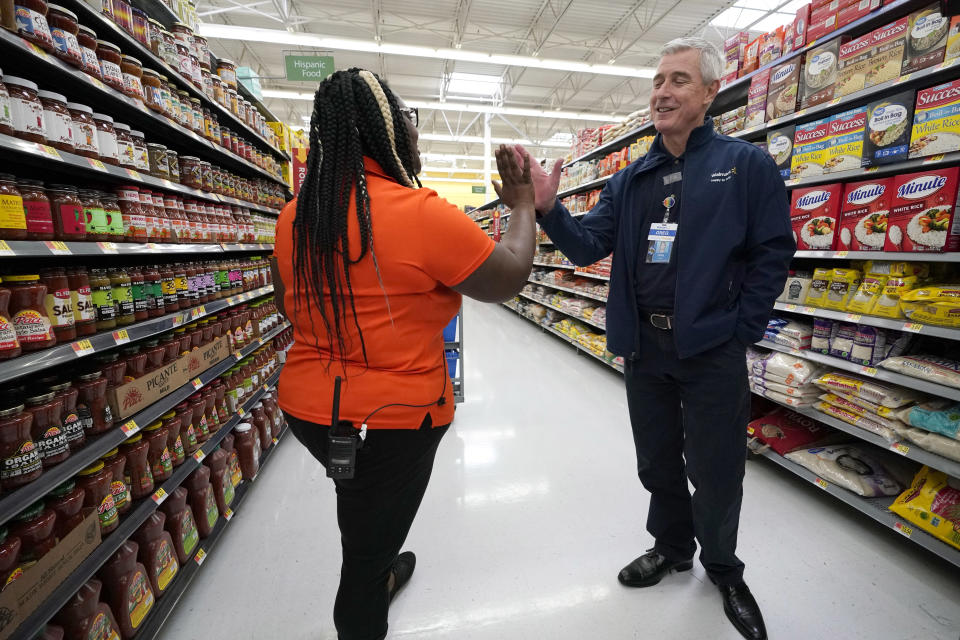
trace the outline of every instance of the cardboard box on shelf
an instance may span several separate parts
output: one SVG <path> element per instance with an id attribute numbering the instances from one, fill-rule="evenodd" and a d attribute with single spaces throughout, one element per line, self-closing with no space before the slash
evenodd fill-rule
<path id="1" fill-rule="evenodd" d="M 836 246 L 837 250 L 872 251 L 882 251 L 885 243 L 893 190 L 893 178 L 880 179 L 849 183 L 845 185 L 840 217 L 838 242 Z"/>
<path id="2" fill-rule="evenodd" d="M 911 130 L 915 93 L 912 89 L 870 103 L 867 107 L 867 117 L 862 162 L 863 167 L 887 164 L 901 161 L 907 158 L 910 144 Z"/>
<path id="3" fill-rule="evenodd" d="M 726 63 L 723 74 L 725 76 L 733 74 L 735 78 L 739 72 L 744 60 L 744 53 L 746 48 L 749 43 L 749 33 L 744 31 L 733 36 L 725 41 L 724 48 Z"/>
<path id="4" fill-rule="evenodd" d="M 795 130 L 793 156 L 791 162 L 791 179 L 799 179 L 818 176 L 826 172 L 827 155 L 830 142 L 830 127 L 831 117 L 827 117 L 801 125 L 797 125 Z"/>
<path id="5" fill-rule="evenodd" d="M 807 4 L 797 10 L 793 25 L 793 50 L 798 50 L 804 47 L 807 41 L 807 35 L 811 5 Z"/>
<path id="6" fill-rule="evenodd" d="M 815 5 L 811 7 L 810 18 L 811 23 L 818 22 L 823 20 L 831 16 L 836 16 L 839 9 L 842 4 L 840 0 L 830 0 L 832 1 L 819 5 Z"/>
<path id="7" fill-rule="evenodd" d="M 861 90 L 864 88 L 867 71 L 870 65 L 873 48 L 872 43 L 872 33 L 841 45 L 838 51 L 838 72 L 834 92 L 834 97 L 842 97 Z"/>
<path id="8" fill-rule="evenodd" d="M 879 28 L 870 34 L 871 39 L 870 58 L 864 82 L 864 89 L 895 79 L 899 77 L 906 51 L 907 38 L 909 31 L 909 19 L 905 17 Z"/>
<path id="9" fill-rule="evenodd" d="M 798 102 L 798 94 L 802 63 L 802 56 L 796 56 L 780 64 L 773 66 L 770 70 L 770 77 L 766 103 L 767 121 L 776 118 L 795 113 Z"/>
<path id="10" fill-rule="evenodd" d="M 843 184 L 829 184 L 792 190 L 791 195 L 791 222 L 798 250 L 829 250 L 834 249 L 838 214 L 840 210 L 840 202 L 843 190 Z"/>
<path id="11" fill-rule="evenodd" d="M 781 57 L 783 49 L 783 39 L 784 35 L 783 28 L 781 27 L 760 36 L 759 57 L 758 66 L 762 67 Z"/>
<path id="12" fill-rule="evenodd" d="M 827 159 L 824 165 L 825 173 L 834 173 L 861 168 L 861 162 L 865 132 L 866 116 L 866 107 L 860 107 L 832 116 L 830 120 L 828 134 L 830 139 L 827 154 Z"/>
<path id="13" fill-rule="evenodd" d="M 881 7 L 882 0 L 857 0 L 839 9 L 837 15 L 837 28 L 839 29 L 865 16 Z"/>
<path id="14" fill-rule="evenodd" d="M 801 104 L 801 109 L 833 100 L 836 82 L 838 77 L 839 61 L 838 55 L 840 46 L 847 41 L 843 38 L 835 38 L 807 52 L 805 58 Z"/>
<path id="15" fill-rule="evenodd" d="M 785 180 L 790 178 L 791 165 L 793 153 L 793 144 L 795 132 L 795 126 L 791 125 L 776 129 L 768 130 L 766 143 L 768 152 L 774 160 L 781 175 Z"/>
<path id="16" fill-rule="evenodd" d="M 909 157 L 914 158 L 960 151 L 960 79 L 918 91 L 915 107 L 909 152 Z"/>
<path id="17" fill-rule="evenodd" d="M 761 125 L 765 122 L 766 116 L 766 103 L 770 74 L 770 68 L 759 72 L 752 77 L 748 93 L 745 116 L 746 116 L 744 127 L 748 128 Z"/>
<path id="18" fill-rule="evenodd" d="M 938 64 L 944 60 L 950 19 L 941 15 L 939 3 L 933 3 L 925 8 L 914 12 L 910 14 L 906 51 L 901 69 L 901 76 Z"/>
<path id="19" fill-rule="evenodd" d="M 81 563 L 102 542 L 97 509 L 85 508 L 83 521 L 61 540 L 35 564 L 27 569 L 20 578 L 9 584 L 0 595 L 0 610 L 3 614 L 0 618 L 0 640 L 11 638 L 19 625 L 23 623 Z"/>
<path id="20" fill-rule="evenodd" d="M 758 68 L 760 42 L 761 38 L 759 37 L 748 43 L 744 51 L 743 63 L 739 72 L 739 77 L 742 77 L 754 71 Z"/>
<path id="21" fill-rule="evenodd" d="M 277 136 L 280 150 L 289 152 L 291 147 L 290 134 L 290 129 L 284 122 L 267 122 L 267 124 L 274 132 Z"/>
<path id="22" fill-rule="evenodd" d="M 819 21 L 811 21 L 807 33 L 807 44 L 811 44 L 836 30 L 836 15 L 831 15 Z"/>
<path id="23" fill-rule="evenodd" d="M 956 211 L 959 167 L 951 167 L 946 169 L 934 170 L 895 176 L 893 184 L 893 195 L 885 251 L 922 252 L 960 251 L 960 227 L 954 223 Z"/>
<path id="24" fill-rule="evenodd" d="M 952 16 L 950 25 L 945 53 L 945 61 L 952 60 L 960 56 L 960 15 Z"/>

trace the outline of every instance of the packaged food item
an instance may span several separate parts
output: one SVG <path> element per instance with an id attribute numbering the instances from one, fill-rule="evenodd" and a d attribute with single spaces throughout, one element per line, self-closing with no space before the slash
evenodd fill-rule
<path id="1" fill-rule="evenodd" d="M 766 378 L 771 375 L 778 376 L 787 384 L 798 386 L 808 383 L 816 377 L 818 370 L 815 364 L 802 358 L 779 352 L 775 352 L 766 357 L 752 363 L 752 374 Z"/>
<path id="2" fill-rule="evenodd" d="M 831 39 L 822 45 L 816 47 L 807 52 L 805 56 L 803 90 L 801 101 L 801 108 L 805 108 L 833 100 L 836 82 L 838 77 L 839 51 L 841 44 L 845 43 L 848 38 L 842 37 Z"/>
<path id="3" fill-rule="evenodd" d="M 849 359 L 850 353 L 853 348 L 854 340 L 856 336 L 856 325 L 849 323 L 838 323 L 837 328 L 832 337 L 830 344 L 830 350 L 829 355 L 845 360 Z"/>
<path id="4" fill-rule="evenodd" d="M 181 486 L 171 493 L 167 500 L 160 506 L 160 510 L 166 515 L 165 529 L 170 533 L 178 559 L 181 564 L 186 563 L 193 555 L 199 542 L 199 536 L 191 508 L 187 505 L 188 493 L 187 489 Z"/>
<path id="5" fill-rule="evenodd" d="M 796 111 L 798 100 L 798 93 L 801 69 L 801 56 L 796 56 L 781 64 L 773 66 L 770 71 L 770 78 L 767 96 L 766 109 L 768 121 L 777 118 L 792 114 Z"/>
<path id="6" fill-rule="evenodd" d="M 911 13 L 909 17 L 909 29 L 907 41 L 907 48 L 901 68 L 901 76 L 910 73 L 941 63 L 944 58 L 949 28 L 949 18 L 940 14 L 940 3 L 934 2 L 925 8 Z"/>
<path id="7" fill-rule="evenodd" d="M 146 570 L 152 588 L 157 598 L 161 598 L 179 571 L 179 565 L 172 537 L 164 528 L 166 517 L 164 511 L 156 511 L 150 515 L 133 536 L 139 547 L 138 552 L 138 559 Z"/>
<path id="8" fill-rule="evenodd" d="M 833 268 L 831 280 L 827 293 L 826 298 L 822 303 L 825 308 L 837 310 L 845 310 L 850 300 L 859 286 L 862 279 L 862 275 L 860 271 L 855 269 L 839 268 Z"/>
<path id="9" fill-rule="evenodd" d="M 937 454 L 954 461 L 960 461 L 960 440 L 949 438 L 924 430 L 902 425 L 896 429 L 898 435 L 908 441 L 917 445 L 926 450 Z"/>
<path id="10" fill-rule="evenodd" d="M 798 250 L 829 250 L 834 248 L 835 230 L 840 207 L 842 184 L 830 184 L 792 190 L 791 195 L 791 221 Z"/>
<path id="11" fill-rule="evenodd" d="M 749 41 L 749 36 L 748 32 L 743 31 L 725 40 L 724 47 L 725 61 L 725 65 L 722 76 L 730 79 L 736 79 L 738 73 L 744 60 L 744 53 Z"/>
<path id="12" fill-rule="evenodd" d="M 893 409 L 867 400 L 853 393 L 848 393 L 835 389 L 824 395 L 833 395 L 843 399 L 851 404 L 841 405 L 849 408 L 859 415 L 870 415 L 884 418 L 890 420 L 889 427 L 898 426 L 899 414 L 903 408 L 897 408 Z"/>
<path id="13" fill-rule="evenodd" d="M 780 27 L 772 31 L 760 35 L 759 56 L 758 66 L 762 67 L 772 62 L 781 56 L 783 51 L 784 28 Z"/>
<path id="14" fill-rule="evenodd" d="M 796 126 L 795 131 L 790 176 L 791 180 L 818 176 L 826 172 L 826 166 L 830 144 L 830 130 L 831 116 L 808 123 Z"/>
<path id="15" fill-rule="evenodd" d="M 907 158 L 910 146 L 911 126 L 915 101 L 915 91 L 909 90 L 870 103 L 867 108 L 867 117 L 862 162 L 863 167 L 874 166 L 899 162 Z"/>
<path id="16" fill-rule="evenodd" d="M 54 618 L 64 629 L 70 639 L 77 638 L 105 638 L 109 640 L 117 640 L 120 636 L 120 629 L 109 606 L 100 599 L 102 584 L 100 580 L 92 579 L 83 585 Z"/>
<path id="17" fill-rule="evenodd" d="M 951 19 L 945 53 L 945 62 L 952 60 L 960 56 L 960 16 L 953 16 Z"/>
<path id="18" fill-rule="evenodd" d="M 935 252 L 960 250 L 960 228 L 954 228 L 953 222 L 957 200 L 959 167 L 949 168 L 894 176 L 894 190 L 885 251 Z"/>
<path id="19" fill-rule="evenodd" d="M 928 285 L 910 291 L 901 296 L 901 308 L 908 318 L 922 322 L 947 326 L 960 326 L 960 285 Z"/>
<path id="20" fill-rule="evenodd" d="M 857 290 L 847 306 L 847 311 L 855 313 L 864 314 L 870 313 L 883 293 L 884 288 L 889 277 L 873 275 L 868 273 L 863 279 Z"/>
<path id="21" fill-rule="evenodd" d="M 853 347 L 849 357 L 850 361 L 863 366 L 872 366 L 878 363 L 884 358 L 886 343 L 886 334 L 883 330 L 867 325 L 858 325 Z"/>
<path id="22" fill-rule="evenodd" d="M 820 388 L 830 392 L 836 392 L 855 396 L 882 406 L 895 409 L 917 401 L 921 397 L 919 393 L 913 390 L 861 379 L 855 376 L 834 372 L 820 375 L 814 382 Z"/>
<path id="23" fill-rule="evenodd" d="M 129 540 L 121 545 L 119 549 L 103 567 L 99 574 L 104 581 L 106 595 L 112 610 L 116 613 L 122 637 L 127 640 L 135 635 L 155 603 L 155 596 L 145 567 L 137 561 L 139 546 L 136 542 Z"/>
<path id="24" fill-rule="evenodd" d="M 103 462 L 97 462 L 79 472 L 76 478 L 76 485 L 84 490 L 83 507 L 97 509 L 101 531 L 103 535 L 111 532 L 119 526 L 118 514 L 115 505 L 111 486 L 112 478 L 111 472 L 106 470 Z"/>
<path id="25" fill-rule="evenodd" d="M 807 29 L 809 21 L 810 11 L 810 4 L 808 3 L 798 8 L 793 23 L 793 45 L 792 50 L 798 50 L 804 47 L 807 41 Z"/>
<path id="26" fill-rule="evenodd" d="M 785 395 L 799 398 L 808 397 L 816 397 L 820 395 L 820 390 L 813 385 L 808 384 L 797 387 L 770 380 L 766 378 L 751 375 L 749 379 L 751 387 L 755 387 L 776 392 Z"/>
<path id="27" fill-rule="evenodd" d="M 903 489 L 895 477 L 878 458 L 864 448 L 856 445 L 834 445 L 830 446 L 796 451 L 786 454 L 786 458 L 808 469 L 823 479 L 838 485 L 864 497 L 895 496 Z"/>
<path id="28" fill-rule="evenodd" d="M 914 276 L 906 277 L 893 277 L 889 278 L 884 286 L 883 292 L 869 311 L 870 314 L 890 318 L 900 318 L 904 317 L 900 306 L 900 298 L 903 293 L 912 289 L 917 284 L 917 278 Z"/>
<path id="29" fill-rule="evenodd" d="M 759 65 L 759 56 L 760 38 L 758 37 L 748 43 L 744 50 L 743 62 L 739 72 L 739 77 L 743 77 L 756 70 Z"/>
<path id="30" fill-rule="evenodd" d="M 909 153 L 910 158 L 948 153 L 960 150 L 960 81 L 954 81 L 918 91 L 915 108 Z"/>
<path id="31" fill-rule="evenodd" d="M 849 183 L 844 185 L 844 195 L 841 207 L 839 227 L 840 231 L 837 249 L 842 250 L 869 251 L 882 251 L 885 243 L 892 196 L 892 178 Z"/>
<path id="32" fill-rule="evenodd" d="M 837 28 L 840 29 L 849 24 L 867 15 L 881 6 L 883 0 L 852 0 L 847 4 L 839 8 L 837 14 Z"/>
<path id="33" fill-rule="evenodd" d="M 884 419 L 877 416 L 871 416 L 861 410 L 853 403 L 833 394 L 825 394 L 820 402 L 816 403 L 815 408 L 820 412 L 879 436 L 890 442 L 896 441 L 897 433 L 890 427 L 884 425 Z"/>
<path id="34" fill-rule="evenodd" d="M 950 400 L 939 398 L 934 399 L 903 409 L 897 413 L 897 418 L 908 425 L 928 432 L 935 433 L 954 440 L 960 440 L 960 403 Z"/>
<path id="35" fill-rule="evenodd" d="M 809 348 L 812 334 L 812 329 L 810 325 L 804 323 L 775 318 L 770 321 L 765 332 L 764 340 L 768 340 L 796 349 L 802 349 Z"/>
<path id="36" fill-rule="evenodd" d="M 795 126 L 791 125 L 777 129 L 768 130 L 767 135 L 767 150 L 776 163 L 782 177 L 787 180 L 790 176 L 794 147 Z"/>
<path id="37" fill-rule="evenodd" d="M 829 268 L 815 268 L 805 301 L 806 304 L 821 307 L 825 306 L 827 293 L 833 276 L 833 270 Z"/>
<path id="38" fill-rule="evenodd" d="M 839 323 L 829 319 L 823 318 L 815 318 L 813 322 L 811 344 L 811 350 L 824 355 L 829 355 L 830 351 L 830 345 L 835 337 L 839 329 Z"/>
<path id="39" fill-rule="evenodd" d="M 744 128 L 749 128 L 761 125 L 765 122 L 766 116 L 766 101 L 770 75 L 770 70 L 766 69 L 759 72 L 752 77 L 748 94 L 745 116 Z"/>
<path id="40" fill-rule="evenodd" d="M 785 284 L 784 291 L 778 301 L 786 303 L 801 304 L 806 300 L 808 291 L 812 282 L 812 273 L 805 271 L 796 271 L 790 273 Z"/>
<path id="41" fill-rule="evenodd" d="M 825 156 L 824 173 L 833 173 L 856 170 L 860 169 L 866 126 L 866 109 L 862 107 L 837 114 L 830 118 L 828 134 L 829 142 Z"/>
<path id="42" fill-rule="evenodd" d="M 779 404 L 790 407 L 803 408 L 811 406 L 816 402 L 816 396 L 790 395 L 780 393 L 770 389 L 757 386 L 751 383 L 750 387 L 752 393 L 769 399 Z"/>
<path id="43" fill-rule="evenodd" d="M 864 272 L 873 275 L 885 275 L 889 277 L 899 277 L 916 276 L 920 278 L 926 278 L 929 274 L 929 265 L 926 263 L 918 263 L 902 261 L 879 261 L 873 260 L 864 263 Z"/>
<path id="44" fill-rule="evenodd" d="M 924 466 L 916 475 L 910 488 L 901 494 L 889 508 L 894 513 L 954 547 L 960 549 L 960 490 L 950 485 L 946 474 Z"/>
<path id="45" fill-rule="evenodd" d="M 902 355 L 895 357 L 889 357 L 880 363 L 880 367 L 937 384 L 960 389 L 960 362 L 933 355 Z"/>

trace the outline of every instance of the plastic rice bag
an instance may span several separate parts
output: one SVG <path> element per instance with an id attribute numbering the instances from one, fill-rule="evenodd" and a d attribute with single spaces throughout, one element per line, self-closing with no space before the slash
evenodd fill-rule
<path id="1" fill-rule="evenodd" d="M 806 304 L 820 307 L 824 307 L 827 299 L 827 295 L 833 276 L 833 269 L 827 268 L 816 268 L 805 300 Z"/>
<path id="2" fill-rule="evenodd" d="M 916 286 L 918 279 L 916 276 L 908 276 L 904 277 L 890 277 L 883 289 L 883 293 L 876 301 L 873 307 L 869 312 L 870 314 L 890 318 L 902 318 L 903 314 L 900 308 L 900 297 L 905 293 L 911 290 Z"/>
<path id="3" fill-rule="evenodd" d="M 834 394 L 824 394 L 819 402 L 814 405 L 817 410 L 827 415 L 880 436 L 892 443 L 898 438 L 894 426 L 895 422 L 864 411 L 860 407 L 846 399 Z"/>
<path id="4" fill-rule="evenodd" d="M 910 488 L 901 494 L 890 507 L 890 511 L 956 548 L 960 548 L 960 489 L 950 486 L 946 474 L 924 466 L 916 475 Z"/>
<path id="5" fill-rule="evenodd" d="M 918 401 L 922 395 L 915 391 L 898 387 L 886 385 L 835 372 L 831 372 L 820 376 L 813 382 L 820 388 L 830 392 L 839 392 L 845 394 L 852 395 L 889 408 L 897 408 Z"/>
<path id="6" fill-rule="evenodd" d="M 887 330 L 887 343 L 885 350 L 884 358 L 890 358 L 899 356 L 906 353 L 916 338 L 915 334 L 893 330 Z"/>
<path id="7" fill-rule="evenodd" d="M 851 351 L 849 360 L 859 365 L 872 366 L 882 360 L 884 356 L 886 341 L 886 335 L 884 331 L 868 325 L 858 325 L 853 347 Z"/>
<path id="8" fill-rule="evenodd" d="M 924 278 L 928 276 L 929 272 L 929 265 L 924 263 L 916 263 L 897 261 L 867 261 L 863 266 L 864 273 L 875 275 L 882 275 L 890 277 L 898 277 L 917 276 Z"/>
<path id="9" fill-rule="evenodd" d="M 812 273 L 805 271 L 797 271 L 792 273 L 787 279 L 783 292 L 778 300 L 785 303 L 803 304 L 806 299 L 812 280 Z"/>
<path id="10" fill-rule="evenodd" d="M 753 365 L 753 373 L 764 378 L 768 373 L 788 380 L 787 384 L 802 385 L 812 380 L 817 372 L 816 366 L 810 361 L 784 353 L 776 352 L 766 359 L 755 361 Z"/>
<path id="11" fill-rule="evenodd" d="M 832 390 L 829 395 L 835 395 L 856 406 L 858 408 L 853 412 L 863 415 L 874 415 L 895 420 L 899 420 L 899 413 L 902 409 L 896 409 L 883 406 L 869 401 L 850 393 L 845 393 L 838 390 Z"/>
<path id="12" fill-rule="evenodd" d="M 956 388 L 960 388 L 960 363 L 933 355 L 910 355 L 906 356 L 889 357 L 880 363 L 880 367 L 934 383 Z"/>
<path id="13" fill-rule="evenodd" d="M 855 445 L 836 445 L 797 451 L 786 454 L 786 458 L 808 469 L 822 478 L 847 489 L 859 495 L 867 497 L 894 496 L 901 492 L 903 488 L 898 481 L 877 458 L 862 447 Z"/>
<path id="14" fill-rule="evenodd" d="M 751 391 L 755 394 L 769 399 L 779 404 L 796 408 L 809 407 L 818 401 L 816 396 L 794 396 L 782 394 L 759 386 L 755 386 L 751 384 Z"/>
<path id="15" fill-rule="evenodd" d="M 831 280 L 823 306 L 826 308 L 841 311 L 846 309 L 851 299 L 856 292 L 862 280 L 862 275 L 860 271 L 854 269 L 842 268 L 834 268 L 832 275 Z"/>
<path id="16" fill-rule="evenodd" d="M 899 411 L 897 417 L 908 425 L 953 439 L 960 440 L 960 403 L 951 400 L 941 399 L 934 399 Z"/>
<path id="17" fill-rule="evenodd" d="M 750 381 L 752 385 L 789 396 L 799 397 L 806 396 L 818 396 L 822 392 L 815 385 L 809 384 L 797 387 L 788 385 L 761 377 L 752 376 Z"/>
<path id="18" fill-rule="evenodd" d="M 915 428 L 903 425 L 896 429 L 899 436 L 914 444 L 926 450 L 952 460 L 960 462 L 960 440 L 951 439 L 938 434 Z"/>
<path id="19" fill-rule="evenodd" d="M 876 303 L 882 294 L 889 277 L 869 274 L 863 277 L 863 279 L 857 290 L 851 298 L 846 311 L 862 314 L 869 313 Z"/>
<path id="20" fill-rule="evenodd" d="M 839 328 L 839 323 L 829 319 L 821 318 L 815 318 L 813 323 L 811 343 L 810 349 L 825 355 L 829 355 L 831 342 L 835 336 Z"/>
<path id="21" fill-rule="evenodd" d="M 841 322 L 830 344 L 830 351 L 829 355 L 846 360 L 849 359 L 853 347 L 857 332 L 856 325 Z"/>
<path id="22" fill-rule="evenodd" d="M 756 438 L 779 454 L 784 455 L 792 451 L 842 439 L 844 435 L 817 421 L 786 408 L 779 408 L 771 413 L 748 423 L 747 434 Z"/>

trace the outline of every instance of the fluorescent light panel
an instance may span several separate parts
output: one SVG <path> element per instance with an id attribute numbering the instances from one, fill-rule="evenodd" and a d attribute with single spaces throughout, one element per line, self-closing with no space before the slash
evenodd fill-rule
<path id="1" fill-rule="evenodd" d="M 648 67 L 633 67 L 603 64 L 593 64 L 577 61 L 502 54 L 491 54 L 478 51 L 395 44 L 365 40 L 331 37 L 319 34 L 292 32 L 280 30 L 207 23 L 200 23 L 200 33 L 203 37 L 277 44 L 288 46 L 301 46 L 318 49 L 356 51 L 389 55 L 397 55 L 426 58 L 545 69 L 625 77 L 652 78 L 656 70 Z"/>
<path id="2" fill-rule="evenodd" d="M 490 140 L 494 144 L 521 144 L 526 146 L 541 147 L 552 147 L 569 148 L 571 144 L 549 140 L 539 143 L 524 139 L 495 137 Z M 420 133 L 420 138 L 424 140 L 447 142 L 472 143 L 483 143 L 485 139 L 481 136 L 453 136 L 445 134 Z"/>

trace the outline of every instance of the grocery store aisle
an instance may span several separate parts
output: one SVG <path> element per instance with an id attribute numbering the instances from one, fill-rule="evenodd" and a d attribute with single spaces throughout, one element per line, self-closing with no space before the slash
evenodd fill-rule
<path id="1" fill-rule="evenodd" d="M 723 616 L 720 597 L 698 564 L 692 573 L 673 575 L 656 587 L 638 591 L 621 587 L 615 577 L 620 568 L 651 545 L 644 528 L 647 498 L 633 471 L 635 464 L 620 375 L 569 347 L 503 307 L 466 302 L 466 401 L 440 449 L 433 478 L 407 546 L 418 554 L 418 571 L 391 608 L 391 638 L 462 640 L 700 639 L 733 640 L 739 637 Z M 748 465 L 740 543 L 747 579 L 761 603 L 772 639 L 812 638 L 956 640 L 960 632 L 960 578 L 955 570 L 938 564 L 938 559 L 761 459 Z M 164 631 L 163 638 L 336 639 L 331 613 L 340 564 L 333 491 L 321 468 L 292 437 L 286 439 L 240 509 L 220 545 L 214 549 Z"/>

